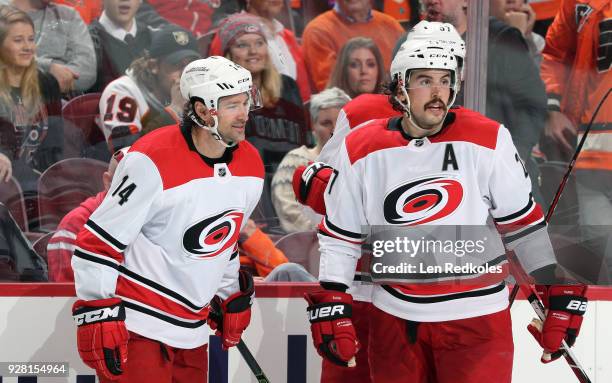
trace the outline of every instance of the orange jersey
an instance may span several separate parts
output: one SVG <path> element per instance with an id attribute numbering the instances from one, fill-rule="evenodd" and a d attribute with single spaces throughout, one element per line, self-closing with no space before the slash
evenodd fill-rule
<path id="1" fill-rule="evenodd" d="M 555 17 L 560 8 L 561 0 L 532 0 L 528 2 L 535 12 L 537 20 L 550 19 Z"/>
<path id="2" fill-rule="evenodd" d="M 541 72 L 549 98 L 549 106 L 558 107 L 578 128 L 579 133 L 585 129 L 599 103 L 612 84 L 612 73 L 611 69 L 612 59 L 612 7 L 609 0 L 563 0 L 561 10 L 547 33 L 541 68 Z M 589 169 L 612 170 L 612 97 L 608 97 L 598 113 L 577 163 L 577 168 Z"/>

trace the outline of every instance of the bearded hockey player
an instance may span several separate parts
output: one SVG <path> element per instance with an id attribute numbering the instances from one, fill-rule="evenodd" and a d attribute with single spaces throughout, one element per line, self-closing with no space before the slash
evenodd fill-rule
<path id="1" fill-rule="evenodd" d="M 189 101 L 181 124 L 160 128 L 137 141 L 120 163 L 107 196 L 79 234 L 72 263 L 78 300 L 73 307 L 73 316 L 78 326 L 77 339 L 79 354 L 86 364 L 95 369 L 101 381 L 138 382 L 207 382 L 207 322 L 221 336 L 224 349 L 236 345 L 250 321 L 250 311 L 254 291 L 251 274 L 240 272 L 237 242 L 240 231 L 259 200 L 263 185 L 264 167 L 256 149 L 245 141 L 245 126 L 250 108 L 255 100 L 250 72 L 223 57 L 214 56 L 189 63 L 181 75 L 180 88 L 184 98 Z M 216 323 L 208 317 L 211 310 L 223 314 L 222 323 Z"/>
<path id="2" fill-rule="evenodd" d="M 340 146 L 333 179 L 325 192 L 326 215 L 320 226 L 321 259 L 319 277 L 323 290 L 306 296 L 314 345 L 321 356 L 338 365 L 351 366 L 360 347 L 351 318 L 353 298 L 347 291 L 353 280 L 368 225 L 411 226 L 422 224 L 486 226 L 490 217 L 501 234 L 497 240 L 516 253 L 524 270 L 540 281 L 555 281 L 556 262 L 541 210 L 531 196 L 531 183 L 505 127 L 475 112 L 462 108 L 451 108 L 457 93 L 459 74 L 455 54 L 437 44 L 427 44 L 399 52 L 392 64 L 391 102 L 403 116 L 373 121 L 347 135 Z M 513 342 L 504 273 L 495 276 L 472 273 L 457 277 L 462 283 L 374 284 L 371 297 L 369 348 L 370 375 L 373 382 L 511 382 Z M 531 329 L 548 356 L 558 350 L 563 339 L 572 343 L 578 333 L 586 306 L 585 287 L 580 285 L 540 285 L 539 290 L 548 309 L 542 332 Z M 505 269 L 508 261 L 502 255 L 486 262 L 496 262 Z M 422 195 L 439 196 L 423 203 Z"/>
<path id="3" fill-rule="evenodd" d="M 397 116 L 401 116 L 401 112 L 397 110 L 389 103 L 388 96 L 383 94 L 365 94 L 357 97 L 344 106 L 341 110 L 332 136 L 323 148 L 316 162 L 307 167 L 303 166 L 297 168 L 294 174 L 293 181 L 294 192 L 300 202 L 309 206 L 320 214 L 325 215 L 324 193 L 337 161 L 336 153 L 348 133 L 363 126 L 372 120 Z M 354 281 L 349 291 L 355 302 L 352 309 L 353 323 L 362 346 L 356 356 L 356 368 L 343 367 L 324 359 L 322 365 L 321 383 L 340 383 L 348 381 L 359 383 L 371 382 L 367 352 L 368 345 L 369 311 L 371 307 L 371 285 L 367 283 L 368 277 L 362 274 L 359 266 Z M 406 40 L 401 47 L 401 51 L 423 44 L 438 44 L 447 48 L 455 55 L 461 73 L 465 56 L 465 43 L 452 25 L 448 23 L 432 22 L 423 20 L 411 29 Z"/>

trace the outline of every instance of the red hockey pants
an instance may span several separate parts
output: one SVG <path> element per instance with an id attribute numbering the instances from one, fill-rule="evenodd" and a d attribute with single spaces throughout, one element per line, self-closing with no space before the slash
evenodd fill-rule
<path id="1" fill-rule="evenodd" d="M 208 365 L 207 344 L 193 349 L 182 349 L 171 347 L 157 341 L 130 332 L 128 346 L 128 360 L 125 366 L 122 366 L 123 372 L 119 380 L 111 381 L 100 377 L 100 383 L 134 383 L 138 382 L 157 383 L 207 383 Z"/>
<path id="2" fill-rule="evenodd" d="M 370 319 L 370 346 L 369 353 L 371 374 L 374 383 L 471 383 L 484 382 L 511 383 L 514 344 L 513 343 L 510 314 L 508 309 L 493 314 L 467 319 L 439 322 L 417 323 L 404 320 L 372 307 Z"/>

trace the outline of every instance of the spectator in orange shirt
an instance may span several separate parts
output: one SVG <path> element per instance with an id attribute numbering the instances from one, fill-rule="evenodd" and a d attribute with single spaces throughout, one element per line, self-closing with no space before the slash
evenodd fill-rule
<path id="1" fill-rule="evenodd" d="M 338 0 L 333 9 L 323 13 L 314 19 L 306 26 L 303 37 L 303 44 L 305 60 L 313 81 L 318 91 L 323 90 L 327 85 L 339 51 L 350 38 L 362 36 L 371 38 L 381 51 L 384 64 L 384 68 L 389 68 L 390 64 L 392 51 L 395 44 L 404 31 L 398 21 L 391 17 L 380 12 L 372 10 L 371 0 Z"/>
<path id="2" fill-rule="evenodd" d="M 382 85 L 386 79 L 384 65 L 380 51 L 372 39 L 361 37 L 357 37 L 351 39 L 343 46 L 331 76 L 328 87 L 338 87 L 348 94 L 352 98 L 367 93 L 382 93 Z"/>
<path id="3" fill-rule="evenodd" d="M 267 282 L 315 282 L 316 278 L 306 271 L 303 266 L 298 264 L 289 262 L 287 258 L 282 251 L 276 248 L 270 237 L 258 228 L 253 220 L 249 219 L 241 232 L 241 237 L 239 241 L 240 260 L 241 268 L 245 268 L 252 272 L 254 277 L 260 277 Z"/>

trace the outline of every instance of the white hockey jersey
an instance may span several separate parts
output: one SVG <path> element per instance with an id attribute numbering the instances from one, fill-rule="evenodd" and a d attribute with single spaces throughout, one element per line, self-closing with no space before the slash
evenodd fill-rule
<path id="1" fill-rule="evenodd" d="M 264 167 L 256 149 L 246 141 L 231 149 L 227 149 L 223 157 L 213 160 L 201 156 L 194 146 L 190 132 L 176 125 L 159 129 L 138 140 L 119 164 L 106 197 L 79 234 L 72 264 L 78 298 L 89 300 L 120 296 L 126 308 L 126 325 L 129 330 L 178 348 L 194 348 L 206 343 L 209 332 L 206 323 L 210 300 L 216 295 L 225 298 L 239 289 L 237 278 L 239 267 L 237 244 L 240 231 L 258 202 L 263 188 Z"/>
<path id="2" fill-rule="evenodd" d="M 376 120 L 349 134 L 340 147 L 335 167 L 338 172 L 327 188 L 325 199 L 327 214 L 320 226 L 321 259 L 319 277 L 321 281 L 336 282 L 351 286 L 365 233 L 363 228 L 374 225 L 486 225 L 489 217 L 493 218 L 499 231 L 504 234 L 504 244 L 516 253 L 527 273 L 556 262 L 541 210 L 531 196 L 531 184 L 506 128 L 475 112 L 462 108 L 455 108 L 450 111 L 441 132 L 428 137 L 413 140 L 402 131 L 400 118 Z M 508 304 L 508 292 L 501 273 L 493 284 L 489 275 L 482 284 L 483 275 L 474 274 L 466 277 L 472 279 L 460 284 L 373 285 L 372 303 L 384 311 L 405 319 L 424 322 L 454 320 L 490 314 L 505 309 Z M 423 203 L 411 203 L 427 189 L 438 196 Z M 492 240 L 497 240 L 502 250 L 501 236 L 494 231 Z M 507 261 L 500 255 L 498 263 L 507 266 Z"/>
<path id="3" fill-rule="evenodd" d="M 339 158 L 338 152 L 346 136 L 352 131 L 364 126 L 369 122 L 376 119 L 388 118 L 401 115 L 401 113 L 394 110 L 388 100 L 388 96 L 381 94 L 363 94 L 355 98 L 348 103 L 340 110 L 332 136 L 324 146 L 316 161 L 325 163 L 335 168 Z M 355 300 L 369 302 L 371 301 L 372 286 L 366 281 L 368 277 L 362 274 L 360 265 L 358 266 L 355 275 L 355 280 L 348 292 L 352 295 Z"/>

